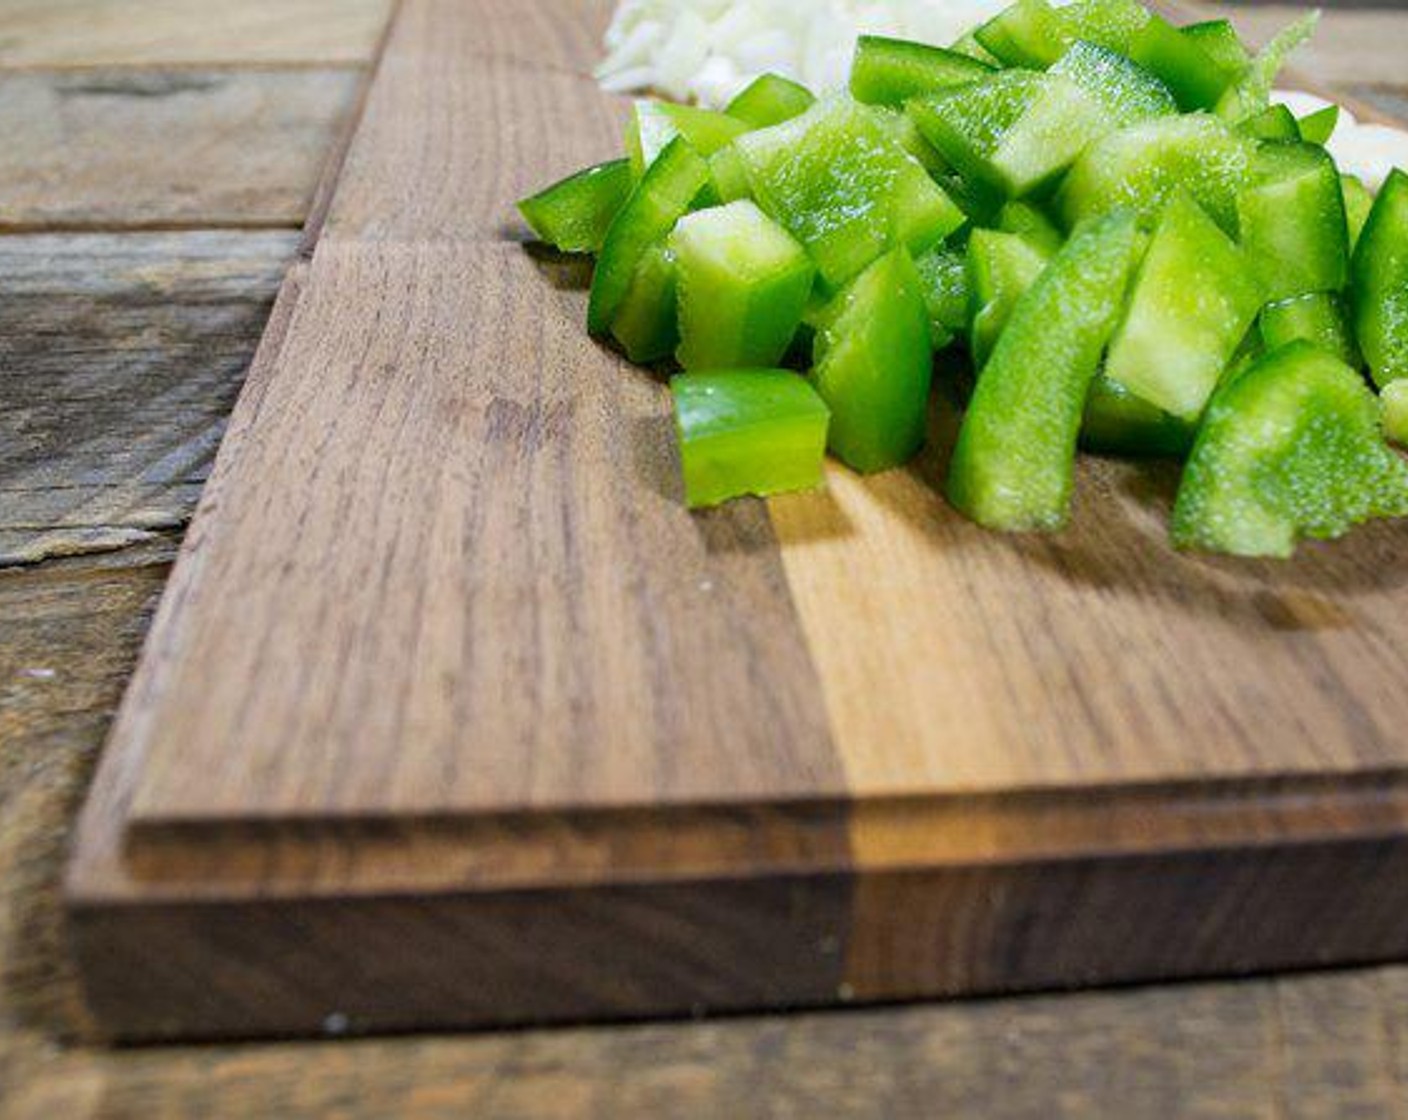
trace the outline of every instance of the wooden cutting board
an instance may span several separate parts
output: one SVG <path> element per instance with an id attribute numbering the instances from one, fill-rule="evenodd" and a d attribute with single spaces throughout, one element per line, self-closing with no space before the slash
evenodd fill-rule
<path id="1" fill-rule="evenodd" d="M 585 267 L 526 246 L 511 200 L 617 148 L 625 102 L 600 93 L 590 76 L 608 6 L 567 0 L 404 0 L 345 161 L 282 293 L 85 808 L 67 888 L 80 964 L 100 1023 L 121 1038 L 394 1029 L 823 1004 L 1280 968 L 1408 955 L 1408 525 L 1377 525 L 1278 565 L 1174 554 L 1164 532 L 1176 477 L 1169 468 L 1085 462 L 1073 528 L 1051 539 L 987 534 L 955 515 L 938 495 L 953 419 L 936 410 L 931 451 L 910 468 L 865 480 L 833 467 L 828 490 L 690 515 L 683 507 L 664 384 L 585 336 Z"/>

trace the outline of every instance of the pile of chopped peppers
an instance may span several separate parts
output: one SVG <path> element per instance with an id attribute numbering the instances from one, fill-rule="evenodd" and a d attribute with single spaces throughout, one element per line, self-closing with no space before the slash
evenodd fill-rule
<path id="1" fill-rule="evenodd" d="M 1408 175 L 1395 170 L 1377 193 L 1339 170 L 1323 146 L 1335 128 L 1334 107 L 1298 119 L 1268 96 L 1284 56 L 1311 33 L 1313 18 L 1298 22 L 1253 55 L 1224 19 L 1177 28 L 1132 0 L 1082 0 L 1057 10 L 1044 0 L 1021 0 L 949 48 L 870 36 L 858 40 L 848 91 L 820 97 L 779 75 L 761 76 L 721 112 L 649 99 L 634 104 L 624 158 L 579 172 L 518 204 L 535 235 L 562 252 L 596 254 L 587 326 L 638 363 L 665 363 L 671 382 L 687 503 L 693 507 L 821 485 L 826 452 L 860 473 L 904 465 L 924 446 L 936 367 L 965 406 L 945 485 L 948 501 L 981 526 L 1008 531 L 1057 531 L 1069 519 L 1077 452 L 1184 462 L 1171 528 L 1175 546 L 1253 556 L 1289 556 L 1302 538 L 1330 539 L 1371 518 L 1408 515 L 1408 464 L 1385 441 L 1408 442 Z"/>

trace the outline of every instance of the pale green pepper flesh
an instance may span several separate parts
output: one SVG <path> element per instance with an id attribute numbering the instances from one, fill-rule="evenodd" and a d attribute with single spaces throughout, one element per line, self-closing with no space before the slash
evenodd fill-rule
<path id="1" fill-rule="evenodd" d="M 1387 178 L 1372 207 L 1356 245 L 1352 265 L 1351 296 L 1356 337 L 1376 383 L 1381 386 L 1408 375 L 1408 174 L 1396 169 Z"/>
<path id="2" fill-rule="evenodd" d="M 563 252 L 576 253 L 599 252 L 611 222 L 631 192 L 634 182 L 628 160 L 618 159 L 585 169 L 517 203 L 519 211 L 537 236 L 546 243 Z"/>
<path id="3" fill-rule="evenodd" d="M 829 416 L 826 405 L 806 380 L 787 370 L 767 369 L 718 371 L 681 374 L 670 381 L 687 504 L 692 508 L 708 507 L 744 495 L 763 496 L 821 485 Z"/>
<path id="4" fill-rule="evenodd" d="M 1347 280 L 1349 256 L 1346 218 L 1341 185 L 1333 160 L 1319 146 L 1297 143 L 1263 145 L 1254 156 L 1250 178 L 1237 199 L 1241 241 L 1267 301 L 1281 300 L 1309 292 L 1340 290 Z"/>

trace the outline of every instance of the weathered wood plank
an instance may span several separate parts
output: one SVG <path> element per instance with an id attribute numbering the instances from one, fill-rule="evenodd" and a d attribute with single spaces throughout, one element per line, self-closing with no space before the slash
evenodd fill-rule
<path id="1" fill-rule="evenodd" d="M 350 63 L 369 62 L 394 0 L 251 0 L 213 5 L 206 0 L 145 0 L 139 8 L 124 0 L 4 0 L 0 5 L 0 68 L 112 65 Z"/>
<path id="2" fill-rule="evenodd" d="M 6 140 L 0 155 L 0 230 L 186 226 L 297 226 L 305 219 L 324 160 L 356 98 L 362 77 L 360 69 L 223 70 L 199 69 L 0 72 L 0 133 Z"/>
<path id="3" fill-rule="evenodd" d="M 184 523 L 196 501 L 256 341 L 299 236 L 291 231 L 62 236 L 32 235 L 0 238 L 0 565 L 34 562 L 48 556 L 113 548 Z"/>

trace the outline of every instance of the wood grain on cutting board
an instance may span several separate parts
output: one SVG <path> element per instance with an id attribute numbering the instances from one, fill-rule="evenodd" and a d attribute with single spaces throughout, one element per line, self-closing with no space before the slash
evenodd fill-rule
<path id="1" fill-rule="evenodd" d="M 689 1011 L 1118 980 L 1384 957 L 1408 951 L 1398 914 L 1408 894 L 1403 678 L 1408 608 L 1394 569 L 1406 532 L 1382 525 L 1279 566 L 1175 557 L 1162 537 L 1171 480 L 1156 470 L 1087 466 L 1073 529 L 1048 541 L 984 533 L 947 510 L 935 485 L 952 420 L 935 415 L 936 450 L 912 468 L 863 481 L 835 467 L 829 491 L 691 515 L 682 509 L 664 385 L 585 337 L 585 269 L 518 245 L 511 201 L 534 184 L 617 150 L 622 105 L 588 78 L 605 5 L 405 0 L 310 260 L 291 279 L 187 540 L 85 814 L 69 889 L 94 1005 L 113 1032 L 134 1037 L 314 1030 L 333 1009 L 367 1029 Z"/>

